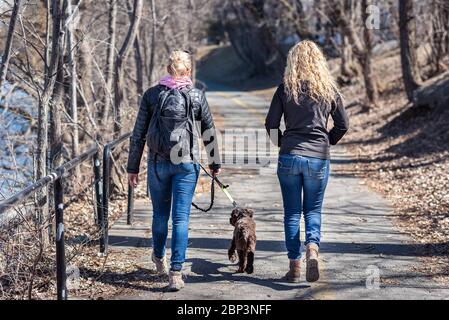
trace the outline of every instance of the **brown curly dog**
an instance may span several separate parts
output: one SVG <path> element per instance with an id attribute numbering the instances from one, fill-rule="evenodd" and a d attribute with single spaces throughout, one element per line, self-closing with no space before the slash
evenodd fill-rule
<path id="1" fill-rule="evenodd" d="M 234 263 L 236 260 L 236 256 L 235 251 L 237 250 L 239 261 L 239 267 L 237 271 L 239 273 L 247 272 L 249 274 L 254 273 L 254 257 L 256 246 L 256 224 L 253 218 L 253 210 L 237 208 L 232 211 L 230 220 L 230 224 L 235 227 L 232 240 L 231 245 L 228 251 L 229 260 Z"/>

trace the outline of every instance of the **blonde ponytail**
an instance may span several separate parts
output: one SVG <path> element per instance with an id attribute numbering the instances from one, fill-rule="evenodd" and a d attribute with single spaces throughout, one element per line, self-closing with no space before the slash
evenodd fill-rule
<path id="1" fill-rule="evenodd" d="M 180 77 L 189 76 L 191 71 L 192 67 L 191 57 L 189 53 L 183 51 L 177 50 L 173 50 L 169 57 L 168 73 L 169 72 L 171 76 L 175 77 Z"/>

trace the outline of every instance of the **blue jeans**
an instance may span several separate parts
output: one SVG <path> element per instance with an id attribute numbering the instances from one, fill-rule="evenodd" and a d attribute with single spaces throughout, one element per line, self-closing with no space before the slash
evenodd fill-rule
<path id="1" fill-rule="evenodd" d="M 278 168 L 277 172 L 280 183 L 282 193 L 284 208 L 284 218 L 285 240 L 289 259 L 296 260 L 301 258 L 300 243 L 300 223 L 301 211 L 304 215 L 306 240 L 304 244 L 314 243 L 320 246 L 321 224 L 321 214 L 323 199 L 329 176 L 330 168 L 330 161 L 315 158 L 293 155 L 281 154 L 279 158 Z"/>
<path id="2" fill-rule="evenodd" d="M 176 165 L 167 160 L 158 159 L 156 166 L 153 160 L 149 160 L 148 171 L 148 185 L 153 207 L 152 234 L 154 255 L 159 259 L 165 256 L 170 210 L 172 211 L 172 228 L 171 251 L 171 271 L 181 271 L 185 258 L 188 241 L 188 230 L 191 205 L 199 174 L 200 165 L 191 163 L 183 163 Z M 157 170 L 157 177 L 155 170 Z"/>

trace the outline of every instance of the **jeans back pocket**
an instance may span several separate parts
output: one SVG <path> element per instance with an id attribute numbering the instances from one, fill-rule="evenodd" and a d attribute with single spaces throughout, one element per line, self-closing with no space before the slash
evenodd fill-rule
<path id="1" fill-rule="evenodd" d="M 311 177 L 319 179 L 325 179 L 328 173 L 329 162 L 328 160 L 314 159 L 308 159 L 307 161 L 308 171 L 308 175 Z"/>
<path id="2" fill-rule="evenodd" d="M 277 173 L 280 174 L 293 174 L 294 161 L 294 157 L 282 156 L 280 156 L 278 162 L 278 166 Z"/>

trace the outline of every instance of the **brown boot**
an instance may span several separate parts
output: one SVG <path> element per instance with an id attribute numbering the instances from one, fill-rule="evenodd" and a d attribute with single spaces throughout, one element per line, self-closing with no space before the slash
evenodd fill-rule
<path id="1" fill-rule="evenodd" d="M 292 283 L 296 283 L 300 282 L 300 260 L 290 260 L 290 265 L 289 270 L 286 274 L 285 276 L 286 280 Z"/>
<path id="2" fill-rule="evenodd" d="M 306 249 L 306 281 L 309 282 L 314 282 L 318 281 L 319 277 L 319 272 L 318 253 L 319 249 L 318 245 L 314 243 L 311 243 L 307 245 Z"/>
<path id="3" fill-rule="evenodd" d="M 182 274 L 180 271 L 170 271 L 169 276 L 169 287 L 168 287 L 170 291 L 175 292 L 181 290 L 185 285 Z"/>
<path id="4" fill-rule="evenodd" d="M 162 258 L 157 258 L 153 252 L 151 259 L 156 266 L 158 276 L 159 275 L 166 275 L 168 274 L 168 270 L 167 261 L 165 256 Z"/>

